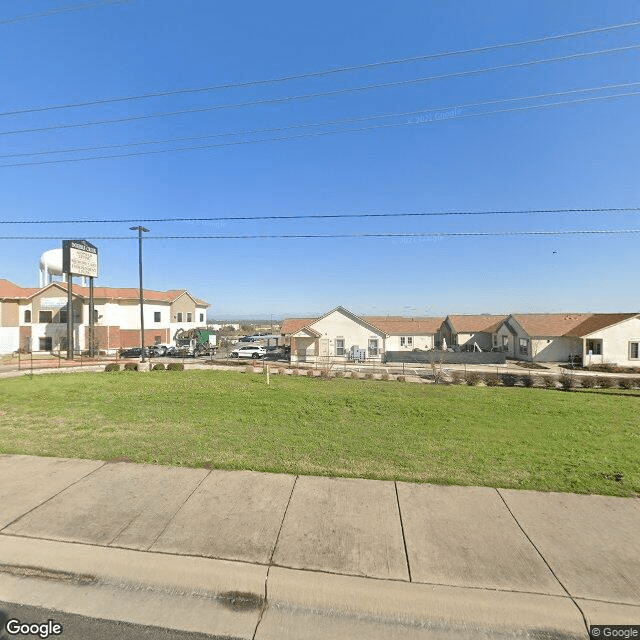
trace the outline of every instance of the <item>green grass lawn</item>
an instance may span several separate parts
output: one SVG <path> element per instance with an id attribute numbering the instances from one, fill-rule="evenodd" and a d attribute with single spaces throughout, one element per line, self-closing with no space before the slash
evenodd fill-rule
<path id="1" fill-rule="evenodd" d="M 156 464 L 402 480 L 443 484 L 478 485 L 628 496 L 640 493 L 640 397 L 636 394 L 571 393 L 533 388 L 501 388 L 423 385 L 386 381 L 272 376 L 268 387 L 264 375 L 214 371 L 124 372 L 24 377 L 0 380 L 0 452 L 109 460 L 117 458 Z M 623 473 L 622 482 L 615 482 L 615 473 Z"/>

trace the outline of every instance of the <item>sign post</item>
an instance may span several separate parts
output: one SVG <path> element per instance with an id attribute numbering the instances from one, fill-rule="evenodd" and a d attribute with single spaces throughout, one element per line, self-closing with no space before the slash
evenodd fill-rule
<path id="1" fill-rule="evenodd" d="M 96 247 L 85 240 L 65 240 L 63 244 L 63 272 L 67 274 L 67 359 L 73 359 L 74 350 L 72 292 L 72 275 L 90 277 L 90 348 L 93 349 L 93 280 L 98 274 L 98 252 Z"/>

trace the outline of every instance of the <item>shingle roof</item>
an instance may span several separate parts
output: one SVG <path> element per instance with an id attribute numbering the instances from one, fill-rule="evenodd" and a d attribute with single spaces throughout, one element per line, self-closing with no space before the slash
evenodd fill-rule
<path id="1" fill-rule="evenodd" d="M 435 334 L 439 329 L 444 319 L 443 317 L 433 317 L 411 318 L 397 316 L 392 318 L 380 317 L 363 316 L 363 319 L 388 334 L 393 335 L 409 334 L 413 335 L 426 334 Z"/>
<path id="2" fill-rule="evenodd" d="M 301 329 L 305 326 L 316 320 L 318 318 L 287 318 L 283 320 L 281 328 L 281 334 L 291 334 L 295 333 Z"/>
<path id="3" fill-rule="evenodd" d="M 469 333 L 481 331 L 484 332 L 493 332 L 502 321 L 508 317 L 505 315 L 448 315 L 449 320 L 456 333 Z"/>
<path id="4" fill-rule="evenodd" d="M 563 336 L 578 326 L 593 315 L 588 313 L 561 313 L 557 314 L 513 314 L 513 317 L 529 336 Z"/>
<path id="5" fill-rule="evenodd" d="M 126 300 L 124 299 L 137 300 L 139 297 L 139 288 L 126 288 L 94 287 L 94 298 L 98 299 L 102 298 L 116 300 Z M 0 279 L 0 298 L 28 298 L 47 288 L 27 288 L 21 287 L 5 279 Z M 157 291 L 145 289 L 144 294 L 145 300 L 150 300 L 172 302 L 188 290 L 181 290 Z M 86 298 L 89 298 L 89 288 L 73 284 L 73 294 Z M 66 291 L 66 283 L 60 282 L 54 283 Z M 198 300 L 194 298 L 198 304 L 210 306 L 208 303 Z"/>
<path id="6" fill-rule="evenodd" d="M 590 334 L 604 328 L 638 315 L 634 313 L 623 313 L 619 314 L 594 314 L 563 335 L 569 336 L 582 337 Z"/>

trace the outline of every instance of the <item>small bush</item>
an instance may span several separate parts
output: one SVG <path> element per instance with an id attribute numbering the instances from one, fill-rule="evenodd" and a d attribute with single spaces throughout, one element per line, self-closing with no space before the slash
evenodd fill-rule
<path id="1" fill-rule="evenodd" d="M 465 376 L 463 372 L 461 371 L 453 371 L 451 374 L 451 383 L 454 384 L 463 384 L 465 381 Z"/>
<path id="2" fill-rule="evenodd" d="M 165 369 L 165 365 L 161 363 L 158 363 L 154 365 L 152 369 L 154 371 L 164 371 Z"/>
<path id="3" fill-rule="evenodd" d="M 390 380 L 390 376 L 389 373 L 385 372 L 384 374 L 383 372 L 381 379 L 384 380 Z"/>
<path id="4" fill-rule="evenodd" d="M 182 363 L 174 362 L 167 365 L 166 370 L 171 371 L 183 371 L 184 369 L 184 364 Z"/>
<path id="5" fill-rule="evenodd" d="M 593 388 L 596 382 L 594 378 L 590 376 L 582 376 L 582 377 L 578 379 L 581 387 L 586 389 L 589 388 Z"/>
<path id="6" fill-rule="evenodd" d="M 618 383 L 620 388 L 625 390 L 632 389 L 634 385 L 634 381 L 630 378 L 624 377 L 622 377 L 618 379 Z"/>
<path id="7" fill-rule="evenodd" d="M 334 377 L 339 378 L 343 378 L 344 376 L 344 372 L 340 370 L 337 370 L 334 375 Z"/>
<path id="8" fill-rule="evenodd" d="M 124 370 L 127 371 L 137 371 L 138 369 L 138 365 L 134 363 L 125 363 L 124 366 Z"/>
<path id="9" fill-rule="evenodd" d="M 279 367 L 277 370 L 277 373 L 280 375 L 284 375 L 285 373 L 285 369 L 283 367 Z"/>
<path id="10" fill-rule="evenodd" d="M 576 378 L 572 374 L 564 373 L 560 377 L 560 381 L 562 388 L 566 391 L 570 390 L 574 388 L 576 383 Z"/>
<path id="11" fill-rule="evenodd" d="M 506 374 L 502 376 L 502 382 L 505 386 L 510 387 L 514 387 L 517 383 L 519 379 L 518 376 L 511 374 Z"/>
<path id="12" fill-rule="evenodd" d="M 555 389 L 556 387 L 556 378 L 552 376 L 545 376 L 543 379 L 544 387 L 547 389 Z"/>
<path id="13" fill-rule="evenodd" d="M 108 372 L 115 371 L 120 371 L 120 367 L 119 364 L 115 363 L 110 363 L 105 366 L 104 372 Z"/>
<path id="14" fill-rule="evenodd" d="M 601 388 L 604 389 L 612 388 L 614 385 L 615 380 L 610 377 L 606 376 L 601 376 L 603 377 L 598 377 L 596 380 L 597 385 Z"/>
<path id="15" fill-rule="evenodd" d="M 496 373 L 490 373 L 485 376 L 484 381 L 487 386 L 494 387 L 499 386 L 501 381 L 500 375 Z"/>
<path id="16" fill-rule="evenodd" d="M 526 387 L 530 388 L 534 386 L 535 382 L 533 376 L 530 374 L 523 376 L 522 381 L 523 385 Z"/>
<path id="17" fill-rule="evenodd" d="M 374 377 L 372 373 L 368 372 L 364 374 L 364 377 L 365 379 L 370 380 Z"/>
<path id="18" fill-rule="evenodd" d="M 307 377 L 314 377 L 314 371 L 312 369 L 308 369 L 306 373 Z"/>
<path id="19" fill-rule="evenodd" d="M 406 381 L 406 376 L 402 375 L 397 376 L 397 381 L 404 382 Z"/>
<path id="20" fill-rule="evenodd" d="M 466 374 L 465 381 L 468 386 L 475 386 L 481 381 L 482 377 L 477 371 L 471 371 Z"/>
<path id="21" fill-rule="evenodd" d="M 328 380 L 329 379 L 332 377 L 331 370 L 328 368 L 326 368 L 321 370 L 321 375 L 322 379 Z"/>

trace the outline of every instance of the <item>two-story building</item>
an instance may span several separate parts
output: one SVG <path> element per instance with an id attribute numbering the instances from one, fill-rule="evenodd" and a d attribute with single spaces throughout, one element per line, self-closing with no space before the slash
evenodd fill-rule
<path id="1" fill-rule="evenodd" d="M 66 350 L 67 332 L 67 285 L 63 282 L 52 282 L 41 288 L 23 288 L 7 280 L 0 279 L 0 353 Z M 113 352 L 118 349 L 140 345 L 140 311 L 139 288 L 94 287 L 94 345 L 97 351 Z M 171 343 L 177 330 L 194 328 L 205 324 L 208 303 L 193 296 L 186 290 L 155 291 L 144 290 L 144 303 L 145 345 L 157 343 Z M 80 350 L 89 349 L 89 288 L 74 285 L 72 309 L 74 325 L 74 348 Z"/>

